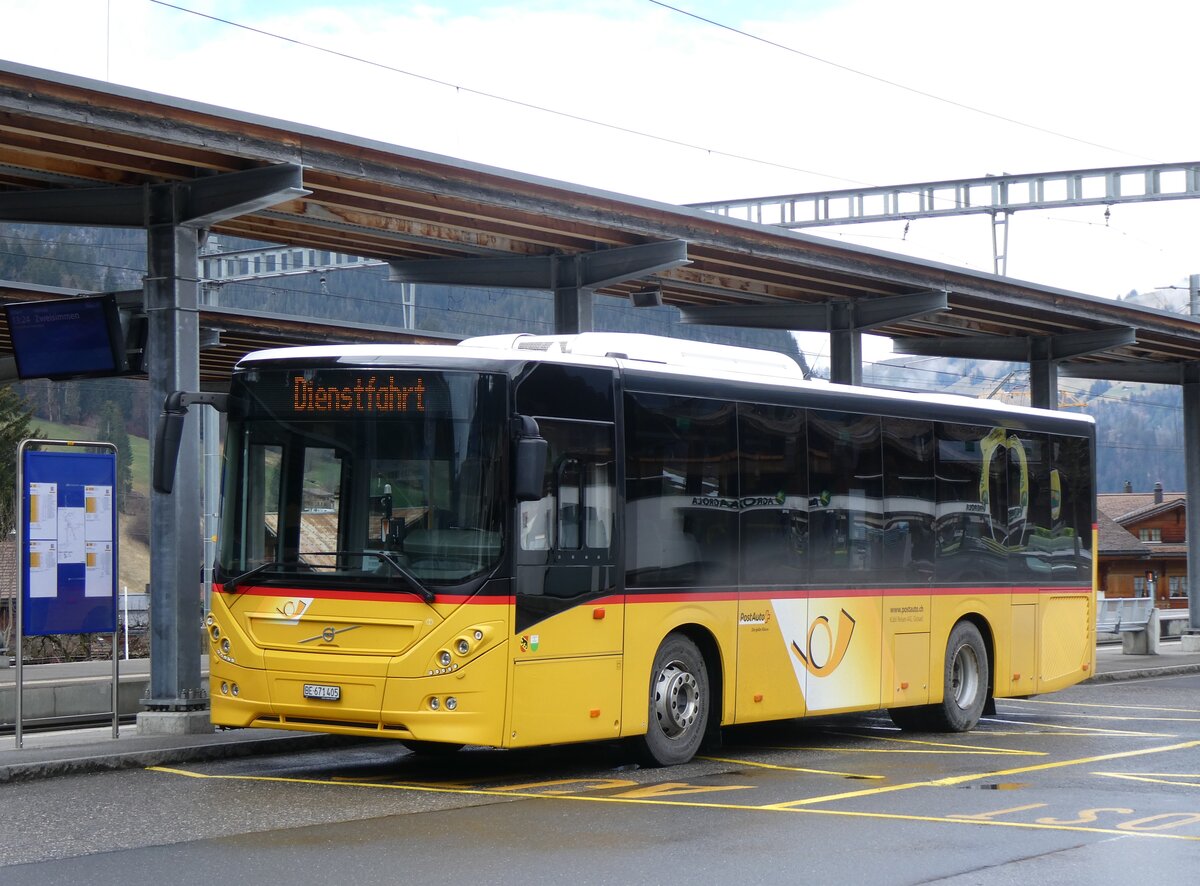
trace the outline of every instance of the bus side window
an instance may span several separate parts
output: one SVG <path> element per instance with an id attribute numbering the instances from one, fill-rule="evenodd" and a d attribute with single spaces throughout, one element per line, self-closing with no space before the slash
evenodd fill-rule
<path id="1" fill-rule="evenodd" d="M 611 543 L 614 512 L 612 425 L 599 423 L 563 422 L 538 416 L 540 433 L 550 446 L 541 499 L 522 503 L 519 511 L 521 548 L 528 551 L 607 549 Z"/>
<path id="2" fill-rule="evenodd" d="M 745 584 L 797 584 L 807 581 L 808 533 L 808 460 L 805 411 L 798 407 L 755 404 L 738 404 L 738 436 L 740 444 L 740 503 L 741 581 Z"/>

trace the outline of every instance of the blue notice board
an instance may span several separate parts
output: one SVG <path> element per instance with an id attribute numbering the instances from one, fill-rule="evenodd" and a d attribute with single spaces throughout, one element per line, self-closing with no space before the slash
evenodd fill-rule
<path id="1" fill-rule="evenodd" d="M 116 630 L 117 572 L 116 452 L 60 452 L 24 448 L 22 455 L 21 521 L 22 625 L 24 636 L 102 632 L 111 633 Z"/>

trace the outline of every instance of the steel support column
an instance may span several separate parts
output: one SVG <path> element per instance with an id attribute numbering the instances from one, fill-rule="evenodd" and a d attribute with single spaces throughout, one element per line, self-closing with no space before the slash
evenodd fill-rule
<path id="1" fill-rule="evenodd" d="M 1058 407 L 1058 364 L 1052 356 L 1052 340 L 1047 337 L 1030 339 L 1029 356 L 1030 403 L 1032 407 L 1052 410 Z"/>
<path id="2" fill-rule="evenodd" d="M 594 330 L 593 290 L 585 287 L 566 286 L 554 289 L 554 334 L 570 334 Z"/>
<path id="3" fill-rule="evenodd" d="M 1184 439 L 1185 481 L 1187 498 L 1186 519 L 1189 616 L 1189 634 L 1200 635 L 1200 367 L 1192 365 L 1186 373 L 1182 388 Z"/>
<path id="4" fill-rule="evenodd" d="M 851 385 L 862 385 L 862 330 L 855 322 L 853 303 L 835 303 L 830 306 L 829 340 L 830 344 L 830 382 Z"/>
<path id="5" fill-rule="evenodd" d="M 1058 404 L 1058 379 L 1060 366 L 1070 359 L 1136 345 L 1136 331 L 1129 328 L 1110 328 L 1048 336 L 1015 337 L 997 336 L 978 336 L 934 339 L 918 338 L 895 339 L 892 344 L 896 353 L 928 356 L 994 360 L 1009 362 L 1027 362 L 1029 366 L 1031 404 L 1037 408 L 1056 409 Z M 1088 364 L 1069 367 L 1068 374 L 1084 378 L 1088 370 Z M 1113 364 L 1095 364 L 1100 366 L 1101 378 Z"/>
<path id="6" fill-rule="evenodd" d="M 153 415 L 173 391 L 199 391 L 199 288 L 197 259 L 201 228 L 305 194 L 301 167 L 289 163 L 169 183 L 134 187 L 100 187 L 0 194 L 0 219 L 41 223 L 145 228 L 147 235 L 147 274 L 143 285 L 147 319 L 146 366 Z M 199 492 L 200 461 L 198 419 L 189 416 L 181 442 L 173 495 L 151 491 L 150 589 L 151 607 L 150 685 L 144 703 L 151 712 L 189 712 L 207 708 L 207 696 L 201 681 L 201 552 Z M 168 731 L 189 731 L 193 723 L 174 723 Z M 150 423 L 150 452 L 154 451 L 156 426 Z M 211 729 L 205 716 L 194 727 Z M 147 720 L 147 731 L 160 731 Z"/>
<path id="7" fill-rule="evenodd" d="M 830 380 L 838 383 L 859 385 L 862 381 L 862 333 L 878 326 L 937 313 L 948 309 L 948 293 L 944 291 L 924 291 L 859 301 L 826 302 L 813 304 L 791 304 L 781 303 L 692 307 L 680 307 L 681 319 L 683 323 L 785 329 L 792 331 L 824 332 L 830 335 Z"/>
<path id="8" fill-rule="evenodd" d="M 593 330 L 593 294 L 596 290 L 688 264 L 686 240 L 671 240 L 610 249 L 589 253 L 511 258 L 447 259 L 390 262 L 392 282 L 539 290 L 550 290 L 554 296 L 554 334 L 569 334 Z"/>
<path id="9" fill-rule="evenodd" d="M 148 697 L 142 701 L 150 711 L 180 711 L 204 708 L 208 702 L 201 680 L 201 544 L 198 530 L 200 469 L 198 417 L 190 414 L 181 442 L 174 491 L 169 495 L 150 490 L 151 537 L 150 590 L 151 665 Z M 148 269 L 144 287 L 148 329 L 146 353 L 150 403 L 161 404 L 172 391 L 199 391 L 199 344 L 197 259 L 199 243 L 198 229 L 179 225 L 178 188 L 157 186 L 150 189 L 147 225 Z M 156 428 L 151 422 L 149 451 L 154 452 Z"/>

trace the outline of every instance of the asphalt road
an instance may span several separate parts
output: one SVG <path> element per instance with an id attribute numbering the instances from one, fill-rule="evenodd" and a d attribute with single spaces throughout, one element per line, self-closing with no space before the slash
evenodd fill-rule
<path id="1" fill-rule="evenodd" d="M 416 757 L 393 744 L 33 781 L 0 786 L 0 884 L 19 884 L 362 883 L 642 883 L 1117 884 L 1194 884 L 1200 876 L 1200 675 L 1082 686 L 1029 701 L 1001 700 L 998 714 L 967 735 L 901 734 L 881 715 L 848 716 L 728 731 L 724 745 L 682 768 L 639 769 L 619 744 L 519 752 L 468 749 L 442 761 Z"/>

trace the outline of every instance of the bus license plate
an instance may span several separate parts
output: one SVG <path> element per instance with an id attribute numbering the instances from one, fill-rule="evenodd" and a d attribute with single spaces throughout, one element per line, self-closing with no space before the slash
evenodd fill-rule
<path id="1" fill-rule="evenodd" d="M 340 687 L 331 685 L 309 684 L 303 684 L 303 695 L 305 698 L 322 700 L 335 701 L 340 700 Z"/>

